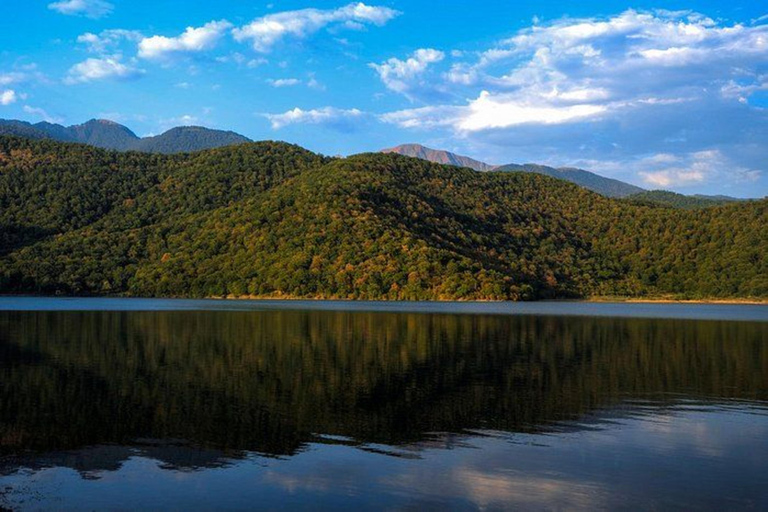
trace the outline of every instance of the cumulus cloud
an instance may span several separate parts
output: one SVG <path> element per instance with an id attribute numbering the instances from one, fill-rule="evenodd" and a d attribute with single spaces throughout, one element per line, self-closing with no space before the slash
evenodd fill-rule
<path id="1" fill-rule="evenodd" d="M 17 101 L 18 97 L 17 93 L 11 89 L 7 89 L 9 90 L 0 91 L 0 105 L 6 106 L 14 103 Z"/>
<path id="2" fill-rule="evenodd" d="M 404 128 L 428 130 L 438 128 L 476 148 L 483 144 L 495 160 L 544 161 L 565 165 L 578 161 L 630 161 L 640 155 L 667 153 L 682 156 L 677 169 L 636 170 L 630 180 L 644 185 L 692 185 L 712 182 L 715 176 L 728 182 L 753 178 L 768 159 L 768 149 L 759 141 L 768 139 L 768 115 L 758 97 L 768 89 L 768 25 L 726 24 L 692 12 L 641 12 L 631 10 L 606 18 L 567 19 L 536 24 L 486 49 L 473 53 L 452 53 L 450 62 L 436 62 L 428 80 L 405 80 L 391 88 L 410 99 L 424 90 L 442 87 L 451 92 L 450 98 L 468 98 L 386 113 L 380 119 Z M 704 172 L 693 155 L 714 149 L 732 166 L 723 174 Z M 398 75 L 390 74 L 389 80 L 398 80 Z"/>
<path id="3" fill-rule="evenodd" d="M 466 105 L 464 118 L 457 120 L 456 128 L 462 130 L 482 130 L 532 122 L 551 124 L 565 123 L 619 111 L 634 106 L 666 104 L 703 97 L 714 86 L 726 98 L 750 93 L 763 85 L 756 73 L 756 66 L 768 64 L 768 30 L 765 26 L 747 27 L 740 25 L 721 27 L 709 18 L 689 13 L 682 20 L 670 13 L 641 13 L 631 10 L 606 20 L 563 20 L 547 26 L 534 26 L 488 50 L 478 53 L 476 63 L 456 63 L 443 76 L 449 84 L 482 88 L 478 96 Z"/>
<path id="4" fill-rule="evenodd" d="M 122 41 L 139 42 L 144 36 L 138 31 L 119 29 L 109 29 L 96 34 L 88 32 L 80 35 L 77 39 L 78 43 L 84 44 L 89 52 L 102 54 L 117 45 Z"/>
<path id="5" fill-rule="evenodd" d="M 382 26 L 401 13 L 388 7 L 370 6 L 363 3 L 352 3 L 343 7 L 326 10 L 312 8 L 271 14 L 256 19 L 246 25 L 233 30 L 233 36 L 239 42 L 249 42 L 257 52 L 268 52 L 280 41 L 288 37 L 304 38 L 330 25 L 337 25 L 350 29 L 361 29 L 367 24 Z"/>
<path id="6" fill-rule="evenodd" d="M 289 87 L 298 85 L 302 83 L 302 81 L 296 78 L 284 78 L 282 79 L 268 79 L 267 82 L 273 87 L 280 88 L 285 87 Z"/>
<path id="7" fill-rule="evenodd" d="M 189 114 L 185 114 L 178 117 L 167 119 L 162 120 L 161 124 L 165 126 L 191 126 L 200 124 L 201 120 L 196 116 Z"/>
<path id="8" fill-rule="evenodd" d="M 638 171 L 645 184 L 652 188 L 686 187 L 723 178 L 725 174 L 730 174 L 738 182 L 756 182 L 762 175 L 760 170 L 742 167 L 735 163 L 718 149 L 709 149 L 682 155 L 659 154 L 640 159 L 638 163 L 643 170 Z"/>
<path id="9" fill-rule="evenodd" d="M 70 85 L 108 79 L 113 79 L 124 80 L 139 77 L 144 71 L 142 70 L 121 62 L 119 56 L 111 56 L 113 57 L 95 58 L 90 58 L 71 67 L 66 78 L 64 79 L 64 83 Z"/>
<path id="10" fill-rule="evenodd" d="M 412 53 L 410 57 L 405 60 L 401 60 L 393 57 L 380 64 L 372 63 L 368 65 L 377 72 L 381 80 L 387 88 L 396 92 L 408 95 L 415 87 L 422 86 L 421 77 L 430 65 L 436 63 L 440 62 L 445 58 L 445 54 L 441 51 L 429 48 L 419 49 Z"/>
<path id="11" fill-rule="evenodd" d="M 0 86 L 5 86 L 24 81 L 28 78 L 26 73 L 18 72 L 12 72 L 8 73 L 0 73 Z"/>
<path id="12" fill-rule="evenodd" d="M 298 107 L 281 114 L 263 114 L 270 122 L 273 129 L 279 129 L 290 125 L 299 124 L 306 124 L 323 125 L 343 131 L 351 129 L 355 122 L 362 120 L 366 114 L 357 109 L 339 109 L 332 107 L 326 107 L 318 109 L 303 110 Z"/>
<path id="13" fill-rule="evenodd" d="M 111 3 L 103 0 L 64 0 L 48 4 L 48 8 L 56 11 L 62 14 L 69 15 L 83 16 L 96 19 L 109 15 L 112 11 L 114 7 Z"/>
<path id="14" fill-rule="evenodd" d="M 139 43 L 139 57 L 146 59 L 166 59 L 179 54 L 186 54 L 208 50 L 214 47 L 223 36 L 228 29 L 232 27 L 231 23 L 225 20 L 210 22 L 198 28 L 189 27 L 180 35 L 176 37 L 169 37 L 157 35 L 142 39 Z"/>

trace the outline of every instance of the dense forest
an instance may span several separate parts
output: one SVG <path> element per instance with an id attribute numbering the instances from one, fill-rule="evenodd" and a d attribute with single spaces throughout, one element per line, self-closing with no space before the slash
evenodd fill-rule
<path id="1" fill-rule="evenodd" d="M 768 200 L 715 206 L 695 211 L 607 198 L 561 180 L 526 172 L 483 173 L 392 154 L 364 154 L 342 159 L 325 158 L 293 145 L 274 142 L 251 143 L 187 154 L 165 155 L 107 151 L 83 145 L 0 136 L 0 292 L 78 295 L 180 296 L 281 296 L 366 299 L 507 299 L 577 298 L 598 295 L 643 296 L 673 295 L 680 298 L 768 296 Z"/>

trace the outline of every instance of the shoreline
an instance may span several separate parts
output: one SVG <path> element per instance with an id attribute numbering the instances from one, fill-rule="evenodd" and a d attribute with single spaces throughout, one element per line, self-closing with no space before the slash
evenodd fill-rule
<path id="1" fill-rule="evenodd" d="M 595 297 L 582 300 L 581 302 L 602 303 L 638 303 L 661 304 L 712 304 L 735 305 L 768 305 L 768 299 L 757 299 L 753 298 L 735 299 L 719 299 L 715 298 L 709 299 L 685 299 L 663 298 L 633 298 L 611 297 Z"/>
<path id="2" fill-rule="evenodd" d="M 282 295 L 258 295 L 238 296 L 228 295 L 226 296 L 209 296 L 204 299 L 219 300 L 235 300 L 310 301 L 374 302 L 406 302 L 465 303 L 538 303 L 544 302 L 583 303 L 648 303 L 712 304 L 735 305 L 768 305 L 768 298 L 763 299 L 757 298 L 715 298 L 693 299 L 676 299 L 672 297 L 638 297 L 600 296 L 581 298 L 561 298 L 534 300 L 521 300 L 517 301 L 488 299 L 444 299 L 422 300 L 394 299 L 360 299 L 292 296 Z"/>
<path id="3" fill-rule="evenodd" d="M 182 296 L 166 297 L 115 295 L 48 295 L 26 294 L 0 294 L 0 298 L 78 299 L 101 299 L 180 300 L 250 301 L 286 301 L 339 302 L 362 303 L 370 302 L 389 303 L 486 303 L 491 304 L 514 303 L 525 304 L 548 303 L 579 303 L 676 304 L 749 305 L 768 305 L 768 298 L 715 298 L 693 299 L 678 299 L 671 297 L 642 297 L 598 296 L 582 298 L 559 298 L 535 300 L 522 300 L 518 301 L 487 299 L 436 299 L 420 300 L 398 299 L 360 299 L 333 297 L 308 297 L 284 295 L 266 295 L 186 297 Z"/>

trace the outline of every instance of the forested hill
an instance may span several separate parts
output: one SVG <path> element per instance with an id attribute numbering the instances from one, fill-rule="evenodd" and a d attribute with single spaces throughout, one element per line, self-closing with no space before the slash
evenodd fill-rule
<path id="1" fill-rule="evenodd" d="M 653 190 L 630 195 L 625 198 L 628 200 L 640 204 L 663 205 L 676 208 L 694 209 L 707 208 L 713 206 L 729 204 L 735 202 L 745 200 L 726 196 L 708 196 L 698 195 L 688 196 L 664 190 Z"/>
<path id="2" fill-rule="evenodd" d="M 608 197 L 620 198 L 629 196 L 635 194 L 643 193 L 645 189 L 611 178 L 607 178 L 585 170 L 574 168 L 555 168 L 543 165 L 533 164 L 510 164 L 502 166 L 496 168 L 495 171 L 504 172 L 514 171 L 519 172 L 529 172 L 542 174 L 574 183 L 588 189 Z"/>
<path id="3" fill-rule="evenodd" d="M 83 124 L 66 127 L 61 125 L 44 122 L 33 124 L 21 121 L 0 119 L 0 135 L 13 135 L 36 139 L 51 139 L 63 142 L 79 142 L 106 149 L 125 151 L 129 150 L 162 153 L 190 152 L 248 142 L 251 140 L 237 133 L 192 126 L 176 127 L 156 136 L 140 138 L 126 127 L 108 120 L 91 120 Z"/>
<path id="4" fill-rule="evenodd" d="M 394 153 L 438 163 L 470 168 L 478 171 L 521 172 L 529 172 L 547 175 L 573 183 L 608 197 L 624 197 L 644 192 L 644 189 L 615 179 L 607 178 L 585 170 L 573 168 L 555 168 L 543 165 L 533 164 L 523 164 L 491 165 L 465 156 L 459 155 L 443 150 L 432 149 L 418 144 L 404 144 L 395 147 L 382 150 L 383 153 Z"/>
<path id="5" fill-rule="evenodd" d="M 640 296 L 670 294 L 682 297 L 768 297 L 768 199 L 693 211 L 638 204 L 606 198 L 566 182 L 533 173 L 483 173 L 390 154 L 367 154 L 333 160 L 284 143 L 260 142 L 177 155 L 112 152 L 81 145 L 0 136 L 0 293 L 35 293 L 75 295 L 200 296 L 244 295 L 376 299 L 531 299 L 601 295 Z"/>

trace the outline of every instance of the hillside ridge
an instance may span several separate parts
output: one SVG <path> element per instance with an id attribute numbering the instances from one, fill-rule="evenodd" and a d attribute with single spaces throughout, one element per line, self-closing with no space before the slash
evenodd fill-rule
<path id="1" fill-rule="evenodd" d="M 87 144 L 104 149 L 111 149 L 121 151 L 138 151 L 156 153 L 175 153 L 197 151 L 235 144 L 250 142 L 249 138 L 231 131 L 218 130 L 199 126 L 183 126 L 171 128 L 159 135 L 140 138 L 128 128 L 116 122 L 104 119 L 93 119 L 82 124 L 67 126 L 45 122 L 33 124 L 23 121 L 0 119 L 0 135 L 13 135 L 37 139 L 51 139 L 63 142 L 75 142 Z"/>
<path id="2" fill-rule="evenodd" d="M 251 143 L 177 155 L 113 152 L 85 145 L 0 136 L 0 294 L 105 295 L 161 297 L 264 296 L 340 299 L 443 300 L 522 300 L 616 296 L 637 298 L 666 295 L 684 299 L 768 297 L 768 238 L 763 227 L 768 224 L 768 199 L 728 204 L 693 211 L 606 198 L 574 184 L 536 173 L 475 171 L 393 154 L 369 153 L 343 158 L 327 158 L 291 144 L 272 142 Z"/>

